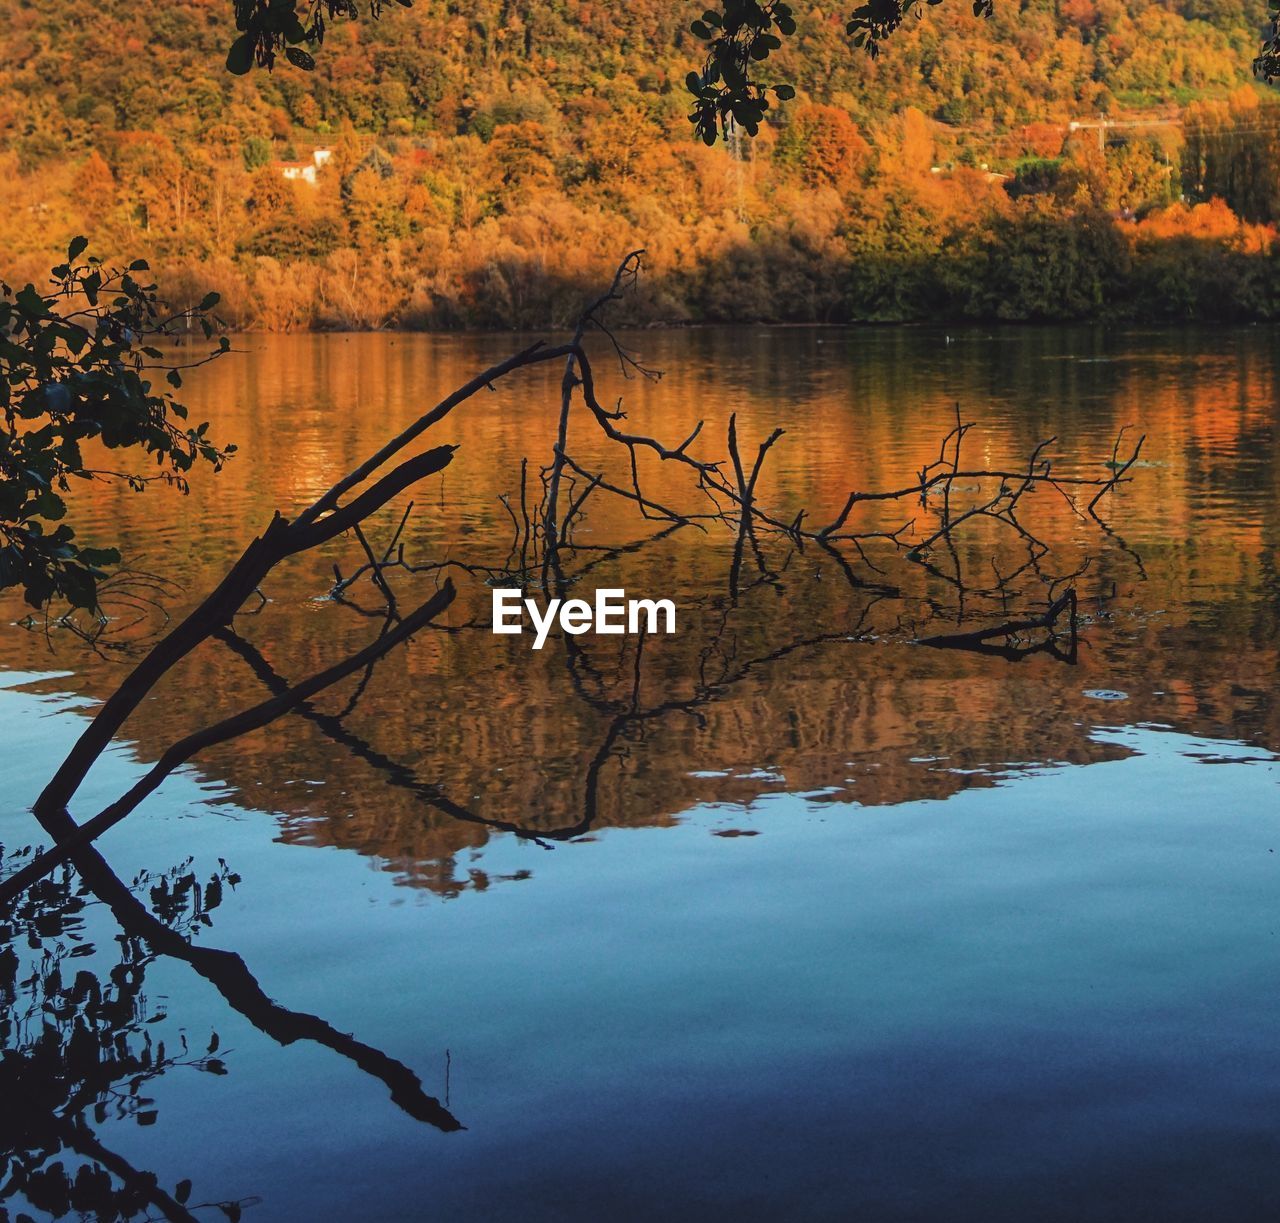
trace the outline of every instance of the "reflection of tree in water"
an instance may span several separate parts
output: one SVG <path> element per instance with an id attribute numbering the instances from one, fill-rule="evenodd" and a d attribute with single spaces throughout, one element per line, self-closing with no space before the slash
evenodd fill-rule
<path id="1" fill-rule="evenodd" d="M 0 1113 L 0 1158 L 5 1176 L 0 1201 L 17 1195 L 55 1219 L 77 1212 L 97 1220 L 144 1218 L 192 1219 L 196 1210 L 236 1219 L 249 1200 L 215 1201 L 189 1206 L 190 1181 L 166 1190 L 152 1173 L 139 1171 L 100 1142 L 93 1127 L 115 1118 L 150 1126 L 158 1119 L 146 1085 L 173 1068 L 226 1074 L 215 1033 L 202 1048 L 193 1049 L 181 1035 L 176 1050 L 160 1040 L 157 1026 L 166 1016 L 151 1006 L 144 989 L 146 969 L 162 956 L 182 961 L 216 988 L 228 1005 L 266 1036 L 282 1046 L 305 1040 L 329 1049 L 386 1086 L 392 1102 L 413 1119 L 449 1133 L 464 1127 L 442 1103 L 426 1094 L 412 1069 L 312 1014 L 290 1010 L 271 1000 L 237 953 L 198 944 L 195 937 L 208 926 L 226 888 L 239 882 L 224 863 L 202 883 L 187 862 L 159 876 L 144 874 L 126 885 L 92 847 L 77 851 L 72 866 L 61 868 L 26 890 L 4 911 L 0 927 L 0 995 L 6 1010 L 0 1028 L 0 1089 L 7 1106 Z M 118 926 L 116 961 L 103 975 L 93 969 L 94 946 L 85 939 L 84 911 L 97 901 L 109 909 Z M 2 858 L 0 879 L 10 878 L 33 854 L 25 849 Z M 0 1223 L 9 1223 L 4 1205 L 0 1205 Z"/>
<path id="2" fill-rule="evenodd" d="M 190 1217 L 188 1181 L 169 1191 L 101 1146 L 92 1128 L 113 1116 L 151 1125 L 158 1115 L 144 1089 L 174 1067 L 221 1074 L 216 1037 L 205 1051 L 164 1048 L 150 1031 L 161 1020 L 142 992 L 146 968 L 162 955 L 183 961 L 261 1032 L 281 1045 L 308 1039 L 339 1054 L 386 1085 L 393 1102 L 415 1119 L 447 1132 L 463 1128 L 408 1067 L 313 1016 L 274 1003 L 237 954 L 195 942 L 231 877 L 226 870 L 199 884 L 186 864 L 158 878 L 122 882 L 94 846 L 97 837 L 133 812 L 171 773 L 194 756 L 296 714 L 419 806 L 473 829 L 503 831 L 541 843 L 577 838 L 599 825 L 602 777 L 667 720 L 702 720 L 729 691 L 788 657 L 885 632 L 882 614 L 917 644 L 1018 658 L 1040 653 L 1075 662 L 1077 614 L 1073 584 L 1088 564 L 1061 573 L 1044 565 L 1050 549 L 1019 519 L 1023 495 L 1043 488 L 1059 493 L 1084 520 L 1071 495 L 1090 494 L 1087 513 L 1122 480 L 1139 452 L 1104 478 L 1058 475 L 1038 445 L 1022 466 L 972 467 L 961 453 L 970 426 L 957 417 L 936 458 L 901 488 L 850 492 L 840 514 L 824 527 L 763 508 L 758 477 L 781 429 L 744 456 L 730 415 L 725 460 L 695 458 L 689 449 L 703 430 L 700 421 L 676 448 L 625 428 L 625 415 L 600 404 L 582 338 L 591 325 L 610 335 L 597 312 L 618 297 L 639 271 L 638 253 L 624 261 L 610 290 L 585 312 L 569 345 L 529 347 L 472 379 L 354 469 L 293 520 L 277 514 L 205 600 L 147 653 L 91 720 L 31 809 L 54 847 L 8 866 L 0 883 L 0 911 L 9 915 L 5 986 L 15 1015 L 3 1075 L 29 1116 L 8 1138 L 9 1188 L 56 1216 L 90 1208 L 99 1218 Z M 735 540 L 725 584 L 696 600 L 701 631 L 686 640 L 696 655 L 677 666 L 678 686 L 655 683 L 650 661 L 663 647 L 644 636 L 603 654 L 565 638 L 565 689 L 586 709 L 591 738 L 567 809 L 550 811 L 545 801 L 496 818 L 449 794 L 448 777 L 419 772 L 410 752 L 379 748 L 347 724 L 384 658 L 421 631 L 485 632 L 485 623 L 440 624 L 461 582 L 513 585 L 562 598 L 591 572 L 677 532 L 728 528 Z M 445 444 L 404 459 L 401 454 L 460 404 L 519 368 L 566 360 L 557 445 L 531 499 L 523 463 L 519 501 L 504 501 L 513 528 L 508 556 L 499 567 L 452 560 L 413 565 L 398 542 L 406 518 L 379 556 L 362 528 L 398 496 L 449 466 L 456 447 Z M 69 808 L 91 766 L 161 679 L 199 647 L 213 641 L 236 653 L 264 691 L 257 703 L 177 739 L 118 799 L 82 823 Z M 373 639 L 344 659 L 291 682 L 233 624 L 248 604 L 267 605 L 260 586 L 280 564 L 349 533 L 360 543 L 366 564 L 333 587 L 332 596 L 381 624 Z M 761 616 L 751 600 L 783 598 L 786 570 L 801 556 L 831 564 L 839 614 L 831 625 L 810 614 Z M 933 600 L 911 601 L 866 552 L 880 544 L 953 586 L 960 606 L 948 634 L 921 632 L 941 616 Z M 582 466 L 566 449 L 570 414 L 577 395 L 592 421 L 629 458 L 630 488 Z M 107 907 L 120 925 L 120 961 L 103 981 L 69 961 L 87 958 L 73 928 L 90 894 Z M 966 574 L 956 538 L 978 523 L 1015 535 L 1026 559 L 977 585 Z M 586 515 L 607 498 L 626 502 L 654 532 L 612 548 L 575 538 Z M 638 452 L 685 472 L 699 508 L 672 510 L 642 491 Z M 915 518 L 891 530 L 850 524 L 865 503 L 908 505 L 929 524 L 928 535 L 906 542 Z M 392 580 L 427 574 L 439 584 L 414 610 L 402 611 Z M 368 577 L 382 605 L 371 612 L 342 597 L 357 577 Z M 350 679 L 356 689 L 340 711 L 326 714 L 315 701 Z M 614 342 L 623 373 L 653 376 Z M 977 599 L 982 628 L 954 632 Z M 210 1203 L 227 1214 L 238 1215 L 240 1203 Z M 23 933 L 28 941 L 21 957 L 13 943 Z"/>
<path id="3" fill-rule="evenodd" d="M 918 644 L 1017 658 L 1043 652 L 1075 662 L 1078 600 L 1072 583 L 1089 569 L 1089 558 L 1067 573 L 1046 568 L 1050 548 L 1021 519 L 1024 497 L 1042 490 L 1058 494 L 1078 520 L 1102 525 L 1095 506 L 1125 480 L 1141 451 L 1142 439 L 1122 462 L 1117 439 L 1107 477 L 1060 474 L 1046 454 L 1055 437 L 1042 439 L 1025 460 L 1001 465 L 974 460 L 965 444 L 972 427 L 957 413 L 934 458 L 899 487 L 850 490 L 837 516 L 822 526 L 803 506 L 795 512 L 762 505 L 761 469 L 784 430 L 776 427 L 752 454 L 739 443 L 736 412 L 728 417 L 726 458 L 690 450 L 703 433 L 704 418 L 675 447 L 628 427 L 621 405 L 611 410 L 600 401 L 584 338 L 592 329 L 608 337 L 624 377 L 660 378 L 619 343 L 602 318 L 608 306 L 623 299 L 639 277 L 643 251 L 624 258 L 609 289 L 583 311 L 569 344 L 533 344 L 469 380 L 355 467 L 292 520 L 277 513 L 206 598 L 144 655 L 85 728 L 32 809 L 56 845 L 0 884 L 0 904 L 15 896 L 133 812 L 169 774 L 196 755 L 264 728 L 290 712 L 339 724 L 363 694 L 380 659 L 424 630 L 435 627 L 458 595 L 451 572 L 562 597 L 604 559 L 645 547 L 644 539 L 612 549 L 577 540 L 577 527 L 603 501 L 620 502 L 658 529 L 655 539 L 679 530 L 731 531 L 736 539 L 727 585 L 731 609 L 756 585 L 784 591 L 778 572 L 765 558 L 762 536 L 834 566 L 851 597 L 835 632 L 807 632 L 744 663 L 725 616 L 703 652 L 692 691 L 641 712 L 639 648 L 635 660 L 635 692 L 622 703 L 590 689 L 605 686 L 584 653 L 567 642 L 570 687 L 606 728 L 601 749 L 587 764 L 583 808 L 562 825 L 486 818 L 449 802 L 373 746 L 320 723 L 321 729 L 402 786 L 458 822 L 542 837 L 576 835 L 594 825 L 598 775 L 618 740 L 669 712 L 703 707 L 756 668 L 808 646 L 864 635 L 868 613 L 881 599 L 903 605 L 895 620 Z M 291 684 L 244 644 L 237 648 L 271 693 L 266 699 L 180 738 L 121 796 L 84 823 L 73 819 L 68 809 L 90 767 L 158 683 L 204 644 L 217 639 L 237 649 L 232 623 L 257 599 L 256 611 L 267 605 L 261 586 L 282 562 L 321 548 L 343 534 L 358 539 L 366 561 L 347 579 L 336 568 L 331 597 L 383 623 L 376 637 L 354 653 Z M 409 510 L 379 558 L 364 531 L 372 518 L 402 494 L 449 467 L 457 447 L 448 443 L 403 459 L 404 453 L 459 406 L 508 375 L 550 361 L 565 362 L 556 445 L 549 462 L 535 473 L 522 461 L 519 498 L 501 499 L 513 529 L 506 561 L 497 566 L 456 559 L 414 565 L 399 542 Z M 867 552 L 879 545 L 952 587 L 956 627 L 944 634 L 920 631 L 946 609 L 928 597 L 919 616 L 907 613 L 911 600 Z M 978 524 L 997 529 L 1026 553 L 1009 570 L 990 560 L 992 575 L 976 585 L 966 573 L 958 540 Z M 570 418 L 583 419 L 628 460 L 630 488 L 582 465 L 569 452 Z M 692 506 L 672 509 L 641 489 L 640 456 L 683 474 Z M 435 576 L 436 590 L 409 612 L 402 611 L 391 580 L 405 574 Z M 355 677 L 361 677 L 343 715 L 318 715 L 314 698 Z M 368 577 L 384 605 L 381 612 L 362 609 L 344 596 L 357 577 Z M 907 519 L 890 528 L 860 518 L 866 506 L 892 507 Z M 957 631 L 975 600 L 985 603 L 981 628 Z M 718 659 L 723 673 L 708 681 L 708 662 Z"/>
<path id="4" fill-rule="evenodd" d="M 88 940 L 84 915 L 94 898 L 78 874 L 67 866 L 25 892 L 0 925 L 0 1090 L 7 1106 L 0 1113 L 0 1146 L 4 1181 L 0 1199 L 16 1198 L 53 1219 L 76 1214 L 102 1220 L 160 1217 L 183 1220 L 204 1207 L 237 1219 L 245 1202 L 233 1201 L 188 1205 L 192 1187 L 188 1179 L 166 1189 L 154 1174 L 136 1169 L 97 1139 L 93 1127 L 111 1119 L 152 1126 L 159 1116 L 148 1087 L 172 1069 L 225 1075 L 216 1032 L 203 1048 L 193 1049 L 180 1031 L 176 1048 L 161 1035 L 166 1014 L 145 993 L 146 973 L 158 954 L 145 938 L 127 930 L 116 935 L 114 963 Z M 158 876 L 144 874 L 133 881 L 131 891 L 146 896 L 151 916 L 177 937 L 188 939 L 211 922 L 210 913 L 221 903 L 223 888 L 239 881 L 224 863 L 202 884 L 187 861 Z M 31 854 L 29 849 L 6 855 L 0 849 L 0 875 L 7 875 Z"/>

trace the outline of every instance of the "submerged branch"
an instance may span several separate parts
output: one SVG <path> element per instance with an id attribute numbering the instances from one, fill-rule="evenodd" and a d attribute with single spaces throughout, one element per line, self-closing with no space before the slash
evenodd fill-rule
<path id="1" fill-rule="evenodd" d="M 1075 588 L 1068 588 L 1062 596 L 1052 602 L 1043 615 L 1008 622 L 984 629 L 962 633 L 939 635 L 918 639 L 915 644 L 936 648 L 970 650 L 982 653 L 995 653 L 1010 659 L 1018 659 L 1032 653 L 1051 648 L 1057 633 L 1057 622 L 1064 612 L 1068 614 L 1069 649 L 1064 657 L 1071 661 L 1075 660 L 1078 638 L 1078 603 Z M 1049 641 L 1033 645 L 1024 645 L 1015 642 L 1021 635 L 1047 629 L 1051 635 Z M 991 647 L 989 643 L 1002 639 L 1011 643 L 1003 647 Z"/>

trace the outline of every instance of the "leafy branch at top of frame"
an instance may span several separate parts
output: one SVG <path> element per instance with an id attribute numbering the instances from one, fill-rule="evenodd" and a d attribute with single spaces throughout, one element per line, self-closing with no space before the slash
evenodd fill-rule
<path id="1" fill-rule="evenodd" d="M 315 66 L 314 58 L 304 46 L 316 49 L 323 43 L 328 24 L 337 18 L 359 19 L 361 9 L 355 0 L 304 0 L 300 15 L 294 0 L 233 0 L 236 27 L 240 32 L 229 48 L 226 60 L 227 69 L 237 75 L 246 75 L 254 65 L 271 70 L 280 54 L 297 68 L 310 72 Z M 384 0 L 366 0 L 369 17 L 376 19 L 381 15 Z M 413 0 L 395 0 L 404 8 L 412 7 Z"/>
<path id="2" fill-rule="evenodd" d="M 689 117 L 697 136 L 710 146 L 736 123 L 754 137 L 770 106 L 770 94 L 782 101 L 795 97 L 795 88 L 789 83 L 764 83 L 755 78 L 760 65 L 783 46 L 783 39 L 795 36 L 797 28 L 793 7 L 782 0 L 722 0 L 718 7 L 708 9 L 690 25 L 691 32 L 708 44 L 703 70 L 689 73 L 685 83 L 694 101 Z M 850 11 L 844 27 L 853 47 L 863 50 L 872 60 L 878 57 L 882 43 L 896 32 L 909 17 L 921 17 L 925 6 L 939 4 L 943 0 L 869 0 Z M 972 0 L 974 15 L 989 17 L 994 9 L 993 0 Z"/>
<path id="3" fill-rule="evenodd" d="M 698 137 L 709 145 L 737 124 L 754 136 L 770 106 L 770 95 L 784 101 L 796 95 L 792 84 L 759 82 L 755 77 L 758 67 L 797 31 L 793 8 L 782 0 L 722 0 L 691 23 L 691 31 L 709 45 L 702 70 L 690 72 L 685 82 L 694 102 L 689 118 Z M 236 75 L 247 75 L 255 65 L 271 71 L 280 55 L 305 72 L 315 68 L 314 51 L 322 45 L 329 25 L 335 20 L 360 18 L 362 10 L 357 0 L 231 0 L 238 33 L 226 55 L 226 68 Z M 926 6 L 937 6 L 943 0 L 868 0 L 849 11 L 844 27 L 852 46 L 877 59 L 884 43 L 911 17 L 920 18 Z M 1269 0 L 1270 27 L 1252 67 L 1255 75 L 1269 83 L 1280 77 L 1280 0 Z M 970 0 L 975 16 L 990 17 L 994 11 L 994 0 Z M 375 20 L 380 16 L 385 0 L 366 0 L 366 13 Z M 401 7 L 412 8 L 414 0 L 395 0 Z"/>
<path id="4" fill-rule="evenodd" d="M 755 136 L 773 97 L 784 101 L 796 96 L 791 83 L 761 83 L 755 79 L 756 68 L 797 32 L 794 9 L 783 0 L 720 0 L 719 6 L 707 9 L 689 28 L 709 45 L 702 70 L 691 72 L 685 82 L 695 101 L 689 117 L 699 138 L 709 145 L 734 122 Z M 304 72 L 315 69 L 314 52 L 323 44 L 328 27 L 335 20 L 361 18 L 362 5 L 352 0 L 232 0 L 238 34 L 227 51 L 226 66 L 234 75 L 247 75 L 255 66 L 272 71 L 280 56 Z M 938 4 L 942 0 L 870 0 L 851 11 L 845 24 L 852 43 L 873 58 L 879 54 L 881 42 L 897 30 L 909 15 L 920 15 L 924 4 Z M 381 15 L 384 0 L 368 0 L 362 11 L 375 20 Z M 974 13 L 990 15 L 992 0 L 974 0 Z M 395 0 L 403 7 L 411 8 L 414 0 Z"/>
<path id="5" fill-rule="evenodd" d="M 206 340 L 213 341 L 218 294 L 209 293 L 194 310 L 169 314 L 145 274 L 150 269 L 143 259 L 118 268 L 86 254 L 88 240 L 79 236 L 69 245 L 66 261 L 52 269 L 48 288 L 0 286 L 0 589 L 22 586 L 28 605 L 45 609 L 54 598 L 88 610 L 96 607 L 98 583 L 120 558 L 116 548 L 82 546 L 65 519 L 73 480 L 119 479 L 138 491 L 157 479 L 187 492 L 187 474 L 201 461 L 219 470 L 236 448 L 211 441 L 207 423 L 187 424 L 187 410 L 173 395 L 182 385 L 182 371 L 228 352 L 229 340 L 220 336 L 211 350 L 186 361 L 156 346 L 172 339 L 178 326 L 199 325 Z M 154 463 L 153 472 L 133 463 L 108 472 L 93 466 L 83 447 L 87 444 L 144 455 Z"/>
<path id="6" fill-rule="evenodd" d="M 753 79 L 754 66 L 782 47 L 782 36 L 794 35 L 797 26 L 791 8 L 780 0 L 723 0 L 719 9 L 708 9 L 690 27 L 693 34 L 709 44 L 701 72 L 690 72 L 685 83 L 695 102 L 689 116 L 697 136 L 709 145 L 714 144 L 721 129 L 727 132 L 734 121 L 754 137 L 770 105 L 769 92 L 782 101 L 796 96 L 791 84 L 762 85 Z"/>

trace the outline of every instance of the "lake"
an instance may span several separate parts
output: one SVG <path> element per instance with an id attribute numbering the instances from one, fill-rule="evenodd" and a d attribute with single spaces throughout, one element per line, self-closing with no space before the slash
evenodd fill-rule
<path id="1" fill-rule="evenodd" d="M 1092 518 L 1047 485 L 1025 495 L 1014 526 L 982 516 L 955 530 L 952 547 L 905 555 L 937 528 L 938 499 L 859 503 L 850 519 L 869 539 L 831 552 L 766 531 L 748 548 L 721 522 L 666 525 L 597 490 L 574 528 L 571 594 L 614 587 L 676 603 L 672 636 L 494 636 L 487 627 L 493 577 L 521 567 L 521 460 L 530 508 L 556 438 L 561 366 L 518 373 L 453 412 L 425 440 L 458 444 L 454 462 L 382 511 L 368 537 L 379 552 L 398 536 L 408 568 L 386 571 L 405 608 L 452 575 L 459 597 L 433 627 L 303 711 L 197 756 L 98 843 L 112 877 L 58 874 L 0 926 L 6 1157 L 0 1215 L 340 1220 L 515 1219 L 1197 1220 L 1270 1217 L 1280 1186 L 1280 572 L 1280 350 L 1275 329 L 765 329 L 638 332 L 625 338 L 663 378 L 625 377 L 600 346 L 595 369 L 603 402 L 623 401 L 627 427 L 676 445 L 705 417 L 696 453 L 722 459 L 731 412 L 748 459 L 776 425 L 757 496 L 780 521 L 831 522 L 851 492 L 911 486 L 958 419 L 970 422 L 961 467 L 1022 471 L 1041 440 L 1058 476 L 1105 480 L 1145 434 L 1140 457 Z M 95 647 L 6 601 L 0 647 L 0 838 L 10 870 L 47 839 L 26 809 L 139 651 L 208 591 L 277 510 L 290 517 L 455 386 L 528 341 L 508 336 L 242 336 L 237 352 L 190 376 L 183 400 L 240 452 L 221 475 L 200 474 L 189 495 L 102 484 L 78 490 L 70 519 L 85 539 L 121 543 L 133 575 L 105 600 L 113 619 Z M 140 707 L 78 793 L 71 813 L 85 820 L 124 792 L 175 739 L 359 650 L 385 623 L 381 595 L 367 579 L 328 597 L 364 556 L 350 536 L 282 564 L 236 622 L 233 641 L 205 643 Z M 1035 615 L 1070 586 L 1079 598 L 1078 648 L 995 653 L 918 644 Z M 626 453 L 576 411 L 567 448 L 584 469 L 631 487 Z M 693 513 L 710 507 L 689 471 L 645 457 L 636 473 L 647 499 Z M 158 917 L 174 940 L 150 941 L 129 924 L 130 903 Z M 977 481 L 956 481 L 956 512 L 983 496 Z"/>

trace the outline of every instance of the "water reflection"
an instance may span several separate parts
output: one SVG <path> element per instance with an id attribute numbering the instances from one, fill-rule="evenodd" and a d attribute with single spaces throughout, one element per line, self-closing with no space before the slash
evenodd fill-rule
<path id="1" fill-rule="evenodd" d="M 148 970 L 163 956 L 185 964 L 215 988 L 230 1007 L 281 1047 L 306 1040 L 338 1054 L 387 1087 L 392 1102 L 409 1117 L 448 1133 L 463 1128 L 446 1106 L 424 1092 L 415 1072 L 382 1051 L 335 1029 L 319 1016 L 289 1010 L 270 999 L 239 955 L 196 942 L 239 877 L 223 861 L 205 878 L 196 876 L 190 859 L 156 876 L 144 871 L 125 884 L 95 849 L 85 849 L 60 870 L 25 890 L 0 923 L 0 1076 L 6 1108 L 0 1111 L 0 1200 L 13 1198 L 20 1220 L 28 1208 L 58 1220 L 72 1213 L 102 1221 L 160 1217 L 188 1221 L 212 1207 L 234 1221 L 255 1198 L 193 1201 L 190 1177 L 170 1187 L 106 1145 L 97 1133 L 106 1122 L 151 1127 L 158 1122 L 155 1082 L 171 1072 L 226 1075 L 229 1068 L 216 1031 L 194 1048 L 180 1019 L 171 1023 L 166 1004 L 146 990 Z M 0 846 L 0 881 L 18 871 L 34 853 L 31 846 L 6 854 Z M 88 923 L 87 912 L 95 905 L 110 911 Z"/>
<path id="2" fill-rule="evenodd" d="M 554 640 L 543 652 L 484 631 L 490 587 L 453 569 L 461 594 L 445 622 L 337 693 L 201 759 L 137 816 L 224 853 L 222 839 L 258 835 L 248 876 L 265 878 L 227 950 L 204 945 L 233 877 L 225 867 L 124 880 L 94 851 L 26 899 L 0 950 L 5 1098 L 34 1100 L 3 1115 L 7 1187 L 45 1212 L 183 1216 L 237 1187 L 153 1176 L 111 1149 L 112 1125 L 168 1129 L 166 1152 L 197 1145 L 155 1100 L 166 1078 L 236 1076 L 237 1060 L 208 1030 L 182 1044 L 177 1006 L 241 1023 L 271 1054 L 251 1064 L 273 1094 L 262 1128 L 310 1156 L 305 1173 L 267 1163 L 260 1140 L 211 1115 L 208 1133 L 254 1172 L 275 1216 L 419 1218 L 425 1148 L 438 1204 L 477 1217 L 547 1217 L 569 1184 L 578 1217 L 604 1217 L 622 1185 L 635 1218 L 698 1202 L 727 1214 L 800 1200 L 835 1218 L 854 1200 L 887 1218 L 1050 1217 L 1112 1193 L 1113 1218 L 1134 1217 L 1157 1182 L 1183 1186 L 1166 1217 L 1188 1217 L 1213 1196 L 1160 1163 L 1159 1149 L 1224 1157 L 1244 1109 L 1258 1150 L 1274 1150 L 1270 921 L 1280 604 L 1274 344 L 1266 331 L 1131 335 L 1034 331 L 962 336 L 944 349 L 926 332 L 761 331 L 640 337 L 668 380 L 624 387 L 635 428 L 682 437 L 692 411 L 761 438 L 782 418 L 791 430 L 764 473 L 769 504 L 833 518 L 850 488 L 900 483 L 932 459 L 962 399 L 984 463 L 1016 459 L 1056 432 L 1063 471 L 1100 474 L 1122 425 L 1150 435 L 1138 476 L 1095 525 L 1047 489 L 1028 510 L 1054 549 L 1051 568 L 1024 568 L 1025 542 L 982 523 L 933 571 L 874 544 L 857 560 L 763 538 L 755 547 L 598 508 L 578 528 L 577 584 L 675 597 L 683 629 L 675 638 Z M 241 445 L 241 459 L 180 508 L 95 488 L 88 518 L 125 535 L 136 562 L 200 595 L 268 517 L 312 497 L 429 401 L 513 345 L 507 338 L 307 337 L 258 342 L 254 358 L 212 367 L 190 396 Z M 322 600 L 332 558 L 299 561 L 267 588 L 268 603 L 197 653 L 130 722 L 126 756 L 145 765 L 185 730 L 259 701 L 365 643 L 382 613 L 374 590 L 351 588 L 349 607 Z M 404 540 L 413 559 L 506 564 L 511 524 L 498 498 L 550 452 L 556 394 L 551 376 L 494 395 L 450 424 L 458 461 L 416 496 Z M 917 640 L 1001 622 L 1053 597 L 1066 577 L 1081 601 L 1074 652 L 1035 628 L 1016 657 L 922 647 Z M 31 680 L 27 692 L 106 695 L 122 668 L 54 634 L 64 674 Z M 465 1119 L 418 1078 L 450 1039 L 470 1043 Z M 50 665 L 43 638 L 8 630 L 0 643 L 9 667 Z M 11 763 L 26 793 L 46 778 L 40 753 L 21 761 L 23 713 Z M 315 1014 L 276 1002 L 309 972 L 317 976 Z M 403 887 L 360 893 L 359 854 Z M 654 497 L 687 496 L 657 466 L 640 474 Z M 1232 1070 L 1214 1061 L 1220 1033 L 1251 1056 Z M 431 924 L 384 901 L 389 894 L 431 903 Z M 299 1078 L 283 1047 L 309 1046 L 320 1060 Z M 216 777 L 220 816 L 205 821 L 199 786 Z M 1210 1088 L 1232 1121 L 1192 1107 Z M 422 599 L 435 575 L 396 576 Z M 346 1115 L 355 1080 L 377 1097 Z M 380 539 L 394 535 L 404 503 L 389 508 Z M 617 463 L 580 437 L 583 461 Z M 777 1189 L 746 1192 L 767 1164 Z M 294 928 L 319 932 L 315 947 L 294 947 Z M 863 526 L 900 526 L 868 505 Z M 962 1205 L 979 1181 L 982 1210 Z"/>
<path id="3" fill-rule="evenodd" d="M 0 1081 L 6 1104 L 0 1116 L 0 1149 L 4 1150 L 3 1196 L 56 1220 L 72 1213 L 104 1220 L 159 1216 L 168 1219 L 192 1219 L 191 1211 L 216 1204 L 228 1217 L 238 1217 L 244 1201 L 192 1204 L 190 1179 L 169 1188 L 103 1144 L 94 1129 L 108 1120 L 152 1127 L 158 1119 L 153 1082 L 172 1071 L 227 1074 L 216 1031 L 201 1048 L 192 1048 L 184 1031 L 166 1024 L 165 1006 L 148 996 L 145 977 L 158 952 L 143 937 L 126 929 L 114 936 L 114 956 L 89 939 L 84 910 L 96 899 L 74 870 L 66 868 L 29 889 L 0 924 Z M 128 891 L 148 896 L 148 919 L 179 938 L 191 938 L 220 905 L 223 887 L 234 887 L 239 880 L 224 863 L 202 883 L 187 861 L 157 876 L 139 875 Z M 5 854 L 0 846 L 0 879 L 8 876 L 31 854 L 30 848 Z"/>
<path id="4" fill-rule="evenodd" d="M 637 539 L 632 515 L 605 502 L 586 516 L 577 539 L 603 549 L 584 581 L 676 597 L 688 632 L 629 651 L 589 644 L 572 654 L 472 632 L 426 634 L 379 671 L 376 690 L 340 720 L 349 751 L 335 752 L 336 717 L 351 694 L 204 757 L 201 766 L 239 788 L 246 804 L 276 811 L 285 836 L 300 843 L 341 845 L 383 859 L 402 881 L 453 892 L 473 878 L 456 857 L 483 845 L 491 830 L 517 827 L 549 836 L 616 824 L 664 823 L 700 800 L 744 801 L 773 789 L 838 792 L 870 805 L 952 793 L 1015 761 L 1105 759 L 1106 749 L 1084 737 L 1100 688 L 1128 691 L 1133 716 L 1275 744 L 1280 733 L 1273 692 L 1277 628 L 1275 354 L 1263 331 L 1138 334 L 1039 331 L 963 335 L 944 349 L 926 332 L 777 331 L 646 335 L 639 342 L 667 379 L 622 385 L 632 426 L 660 436 L 683 436 L 694 405 L 712 434 L 733 409 L 745 434 L 761 438 L 781 418 L 790 428 L 762 477 L 770 504 L 834 518 L 848 489 L 898 484 L 932 459 L 960 401 L 978 424 L 972 445 L 985 464 L 1013 460 L 1056 433 L 1060 472 L 1098 475 L 1122 426 L 1150 435 L 1136 483 L 1116 495 L 1101 532 L 1047 490 L 1035 496 L 1038 533 L 1054 540 L 1057 574 L 1077 572 L 1084 627 L 1074 673 L 1060 674 L 1051 658 L 1028 658 L 1015 672 L 907 645 L 909 639 L 1004 620 L 1010 609 L 992 581 L 1025 563 L 1021 542 L 984 529 L 962 540 L 964 587 L 869 545 L 855 585 L 837 557 L 771 545 L 736 598 L 728 583 L 733 543 L 686 529 Z M 242 447 L 233 470 L 201 485 L 172 521 L 148 499 L 95 489 L 90 518 L 122 525 L 137 557 L 198 594 L 275 507 L 295 507 L 441 392 L 514 345 L 510 338 L 310 337 L 252 340 L 253 356 L 212 367 L 191 394 Z M 555 375 L 536 373 L 448 420 L 445 438 L 462 443 L 454 465 L 418 497 L 404 537 L 411 556 L 502 564 L 511 526 L 498 497 L 517 488 L 520 458 L 544 462 L 554 433 Z M 301 562 L 271 587 L 263 614 L 238 621 L 238 649 L 204 649 L 130 723 L 145 756 L 214 706 L 228 711 L 260 700 L 265 677 L 298 678 L 365 640 L 364 618 L 315 601 L 333 581 L 320 560 Z M 486 616 L 488 589 L 473 580 L 449 615 L 452 629 Z M 118 669 L 74 654 L 84 692 L 105 694 Z M 683 482 L 656 464 L 640 473 L 649 495 L 687 497 Z M 588 436 L 571 439 L 583 459 L 613 471 L 618 459 Z M 35 662 L 44 642 L 7 634 L 12 664 Z M 866 530 L 902 525 L 872 504 L 857 511 Z M 956 771 L 921 768 L 920 757 L 947 757 Z M 387 512 L 389 537 L 404 507 Z"/>

